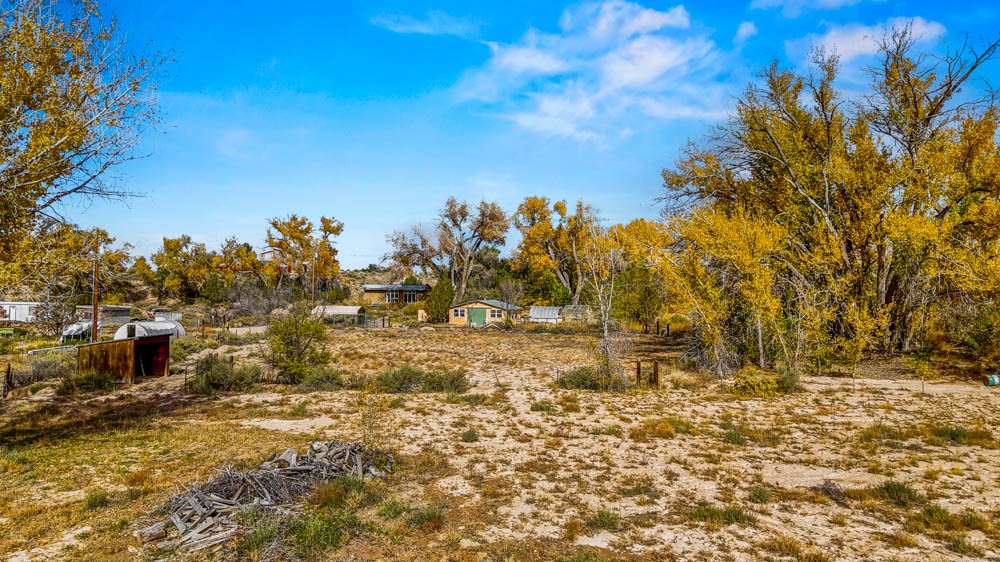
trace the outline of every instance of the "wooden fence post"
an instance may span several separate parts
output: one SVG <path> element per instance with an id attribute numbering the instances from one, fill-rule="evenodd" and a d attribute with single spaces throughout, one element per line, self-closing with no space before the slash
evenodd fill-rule
<path id="1" fill-rule="evenodd" d="M 660 322 L 658 318 L 656 321 L 656 335 L 661 335 L 660 328 Z"/>
<path id="2" fill-rule="evenodd" d="M 8 362 L 4 379 L 3 388 L 3 398 L 6 398 L 7 394 L 12 390 L 12 375 L 11 364 L 12 363 Z"/>
<path id="3" fill-rule="evenodd" d="M 653 377 L 652 384 L 655 388 L 659 388 L 659 377 L 658 360 L 653 360 Z"/>
<path id="4" fill-rule="evenodd" d="M 641 361 L 637 360 L 636 363 L 636 385 L 637 387 L 641 387 Z"/>

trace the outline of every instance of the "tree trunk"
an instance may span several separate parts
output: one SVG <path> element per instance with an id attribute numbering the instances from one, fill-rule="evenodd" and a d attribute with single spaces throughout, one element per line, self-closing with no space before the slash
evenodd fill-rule
<path id="1" fill-rule="evenodd" d="M 756 320 L 756 326 L 758 349 L 758 356 L 759 368 L 763 370 L 766 369 L 766 361 L 764 349 L 761 318 L 758 312 Z"/>

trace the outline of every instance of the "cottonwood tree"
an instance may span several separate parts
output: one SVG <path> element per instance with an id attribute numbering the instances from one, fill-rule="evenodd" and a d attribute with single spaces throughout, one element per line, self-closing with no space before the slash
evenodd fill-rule
<path id="1" fill-rule="evenodd" d="M 520 281 L 508 278 L 500 280 L 499 287 L 499 292 L 500 300 L 507 303 L 519 306 L 524 297 L 524 284 Z"/>
<path id="2" fill-rule="evenodd" d="M 1000 152 L 996 143 L 998 111 L 991 99 L 966 91 L 976 70 L 995 55 L 999 41 L 977 51 L 967 44 L 941 55 L 915 52 L 913 31 L 907 27 L 892 31 L 881 43 L 881 63 L 871 70 L 871 88 L 867 95 L 850 99 L 837 90 L 838 57 L 815 52 L 812 71 L 803 76 L 771 64 L 747 90 L 732 117 L 705 146 L 691 145 L 677 164 L 663 173 L 674 241 L 664 269 L 693 320 L 701 356 L 722 371 L 751 357 L 765 364 L 777 359 L 793 367 L 803 358 L 819 361 L 832 347 L 855 360 L 864 349 L 905 350 L 924 337 L 928 323 L 945 322 L 959 303 L 981 311 L 1000 294 Z"/>
<path id="3" fill-rule="evenodd" d="M 278 252 L 273 264 L 281 266 L 274 273 L 282 275 L 282 268 L 292 277 L 296 279 L 303 290 L 308 289 L 315 290 L 317 286 L 328 287 L 337 277 L 340 271 L 340 266 L 337 256 L 338 252 L 334 245 L 334 238 L 343 232 L 343 223 L 331 217 L 320 217 L 319 225 L 315 226 L 308 218 L 292 214 L 285 218 L 274 218 L 269 221 L 266 237 L 267 244 Z"/>
<path id="4" fill-rule="evenodd" d="M 80 1 L 21 0 L 0 3 L 0 146 L 0 255 L 10 256 L 14 246 L 33 229 L 35 222 L 43 215 L 58 216 L 59 204 L 71 198 L 120 198 L 127 193 L 110 173 L 115 167 L 135 157 L 134 149 L 142 133 L 157 120 L 152 98 L 153 78 L 163 59 L 158 56 L 132 53 L 112 22 L 101 19 L 96 2 Z"/>
<path id="5" fill-rule="evenodd" d="M 571 212 L 565 200 L 552 202 L 546 197 L 529 196 L 521 203 L 511 219 L 521 233 L 522 239 L 515 253 L 515 262 L 523 269 L 533 272 L 552 272 L 562 286 L 570 292 L 572 305 L 579 303 L 582 290 L 586 284 L 586 269 L 582 263 L 581 253 L 588 242 L 596 218 L 593 209 L 582 201 L 577 202 L 575 209 Z"/>
<path id="6" fill-rule="evenodd" d="M 477 260 L 477 254 L 484 248 L 491 245 L 504 245 L 509 227 L 509 222 L 505 212 L 496 203 L 483 201 L 475 208 L 452 197 L 447 200 L 432 234 L 417 225 L 408 232 L 395 232 L 387 238 L 393 250 L 386 257 L 402 267 L 415 267 L 438 276 L 447 274 L 455 289 L 454 303 L 461 301 L 465 296 L 470 275 Z"/>
<path id="7" fill-rule="evenodd" d="M 208 276 L 213 270 L 212 263 L 213 257 L 204 243 L 196 242 L 187 234 L 175 238 L 163 237 L 161 248 L 151 255 L 151 261 L 156 268 L 154 272 L 145 260 L 135 265 L 133 270 L 147 282 L 160 303 L 166 295 L 189 300 L 198 297 Z"/>
<path id="8" fill-rule="evenodd" d="M 625 268 L 620 277 L 615 305 L 616 314 L 624 321 L 637 322 L 647 325 L 654 323 L 665 309 L 668 297 L 665 280 L 655 266 L 653 255 L 656 249 L 664 247 L 669 239 L 662 224 L 644 219 L 636 219 L 625 225 L 616 225 L 611 229 L 612 233 L 622 246 L 624 254 Z"/>
<path id="9" fill-rule="evenodd" d="M 102 229 L 83 230 L 76 226 L 51 219 L 36 221 L 37 227 L 20 242 L 29 243 L 31 247 L 5 264 L 0 276 L 10 280 L 7 287 L 9 297 L 43 301 L 43 305 L 38 310 L 39 325 L 48 333 L 58 333 L 67 324 L 74 320 L 76 304 L 92 303 L 94 269 L 96 260 L 101 301 L 108 303 L 122 302 L 128 290 L 127 267 L 130 260 L 131 245 L 114 246 L 115 239 Z"/>

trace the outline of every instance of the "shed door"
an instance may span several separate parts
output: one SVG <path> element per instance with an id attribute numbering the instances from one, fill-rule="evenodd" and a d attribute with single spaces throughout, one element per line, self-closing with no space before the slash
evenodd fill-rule
<path id="1" fill-rule="evenodd" d="M 469 308 L 469 323 L 477 325 L 485 325 L 487 309 L 485 308 Z"/>

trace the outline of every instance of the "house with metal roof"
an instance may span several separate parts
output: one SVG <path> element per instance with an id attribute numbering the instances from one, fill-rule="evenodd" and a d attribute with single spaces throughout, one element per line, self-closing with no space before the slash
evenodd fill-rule
<path id="1" fill-rule="evenodd" d="M 560 315 L 564 322 L 572 322 L 576 323 L 589 324 L 595 322 L 595 317 L 592 308 L 586 305 L 566 305 L 560 310 Z"/>
<path id="2" fill-rule="evenodd" d="M 448 325 L 466 325 L 476 327 L 483 327 L 489 324 L 501 324 L 508 320 L 513 320 L 523 308 L 518 306 L 494 299 L 479 299 L 460 303 L 449 308 Z"/>
<path id="3" fill-rule="evenodd" d="M 321 305 L 313 308 L 312 313 L 317 316 L 321 317 L 324 321 L 334 324 L 351 325 L 357 325 L 364 326 L 366 318 L 365 313 L 365 308 L 360 306 L 326 305 Z"/>
<path id="4" fill-rule="evenodd" d="M 362 286 L 363 292 L 363 301 L 370 304 L 410 304 L 425 299 L 431 290 L 431 286 L 426 284 L 365 284 Z"/>
<path id="5" fill-rule="evenodd" d="M 560 315 L 561 307 L 555 306 L 531 306 L 526 319 L 528 322 L 539 323 L 558 323 L 562 321 L 562 317 Z"/>

